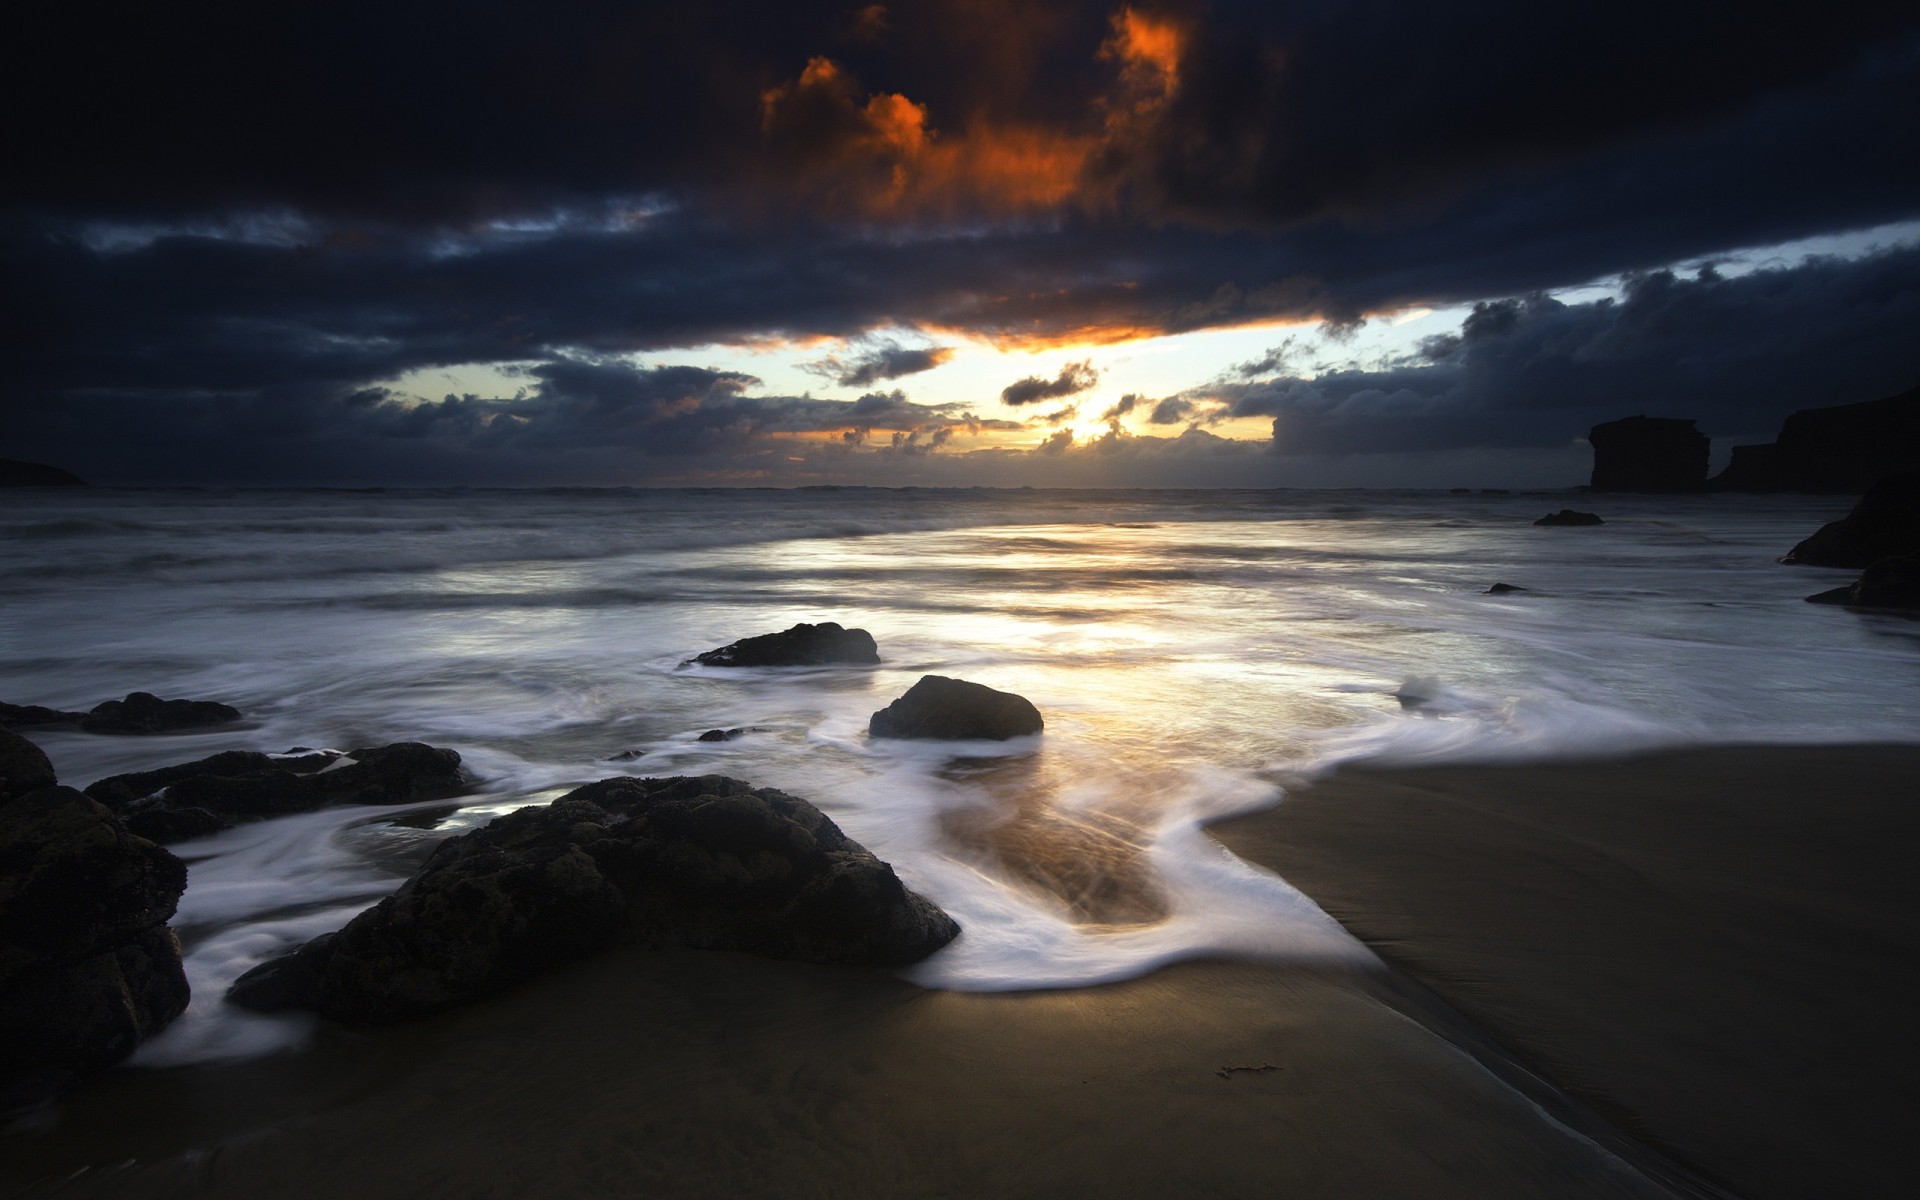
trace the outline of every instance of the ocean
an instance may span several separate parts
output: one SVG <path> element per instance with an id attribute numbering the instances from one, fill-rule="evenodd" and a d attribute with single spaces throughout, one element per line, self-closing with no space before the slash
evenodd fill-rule
<path id="1" fill-rule="evenodd" d="M 68 785 L 234 749 L 347 748 L 413 739 L 456 749 L 478 781 L 471 797 L 403 809 L 336 809 L 249 825 L 176 847 L 191 876 L 177 920 L 196 997 L 187 1015 L 137 1053 L 136 1066 L 231 1060 L 299 1043 L 305 1019 L 244 1014 L 221 1003 L 226 985 L 247 967 L 340 924 L 396 886 L 438 840 L 608 775 L 725 774 L 808 797 L 964 925 L 962 939 L 907 974 L 926 987 L 991 990 L 1084 986 L 1202 955 L 1355 962 L 1369 954 L 1285 881 L 1235 858 L 1201 832 L 1205 822 L 1280 802 L 1287 784 L 1347 762 L 1424 763 L 1591 756 L 1683 743 L 1920 741 L 1920 622 L 1802 603 L 1851 574 L 1777 565 L 1776 558 L 1851 502 L 1832 498 L 1327 491 L 842 490 L 36 491 L 7 495 L 0 516 L 0 700 L 78 710 L 138 690 L 236 705 L 241 727 L 146 739 L 31 730 Z M 1045 734 L 1004 744 L 869 742 L 866 719 L 927 673 L 955 676 L 1026 695 L 1046 716 Z M 744 637 L 826 619 L 871 631 L 884 660 L 878 668 L 727 670 L 688 665 L 692 655 Z M 1532 520 L 1566 505 L 1600 511 L 1603 527 L 1536 528 Z M 714 728 L 745 731 L 727 742 L 697 740 Z"/>

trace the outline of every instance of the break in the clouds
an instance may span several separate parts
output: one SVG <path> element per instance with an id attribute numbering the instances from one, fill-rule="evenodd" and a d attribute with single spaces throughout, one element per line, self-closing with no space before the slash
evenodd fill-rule
<path id="1" fill-rule="evenodd" d="M 1005 387 L 1000 394 L 1001 403 L 1016 406 L 1069 396 L 1092 389 L 1099 381 L 1099 372 L 1092 367 L 1090 361 L 1066 364 L 1052 379 L 1029 376 Z"/>
<path id="2" fill-rule="evenodd" d="M 1285 373 L 1212 383 L 1176 398 L 1182 417 L 1271 417 L 1275 450 L 1289 454 L 1354 454 L 1548 446 L 1571 439 L 1597 422 L 1641 412 L 1692 417 L 1712 436 L 1743 441 L 1770 441 L 1782 416 L 1794 408 L 1875 398 L 1909 387 L 1916 368 L 1909 332 L 1920 324 L 1920 246 L 1854 262 L 1828 258 L 1726 278 L 1709 266 L 1684 276 L 1663 270 L 1630 277 L 1620 297 L 1570 303 L 1540 293 L 1479 303 L 1455 332 L 1431 337 L 1405 358 L 1376 368 L 1332 370 L 1310 378 Z"/>
<path id="3" fill-rule="evenodd" d="M 254 463 L 258 482 L 458 481 L 601 482 L 627 479 L 627 463 L 712 460 L 714 478 L 848 477 L 912 458 L 925 470 L 1043 483 L 1121 456 L 1070 430 L 1020 443 L 1006 407 L 1072 398 L 1141 459 L 1172 438 L 1272 421 L 1267 459 L 1548 444 L 1600 417 L 1647 408 L 1703 417 L 1716 432 L 1765 434 L 1792 407 L 1869 398 L 1920 380 L 1914 343 L 1861 298 L 1915 287 L 1914 256 L 1901 246 L 1719 280 L 1667 269 L 1777 244 L 1920 219 L 1920 11 L 1893 3 L 1725 6 L 1632 0 L 1613 5 L 1165 2 L 657 5 L 555 0 L 536 15 L 434 0 L 403 7 L 346 0 L 325 9 L 237 4 L 196 22 L 163 5 L 126 10 L 104 26 L 87 6 L 41 6 L 15 32 L 35 52 L 0 78 L 16 121 L 0 215 L 1 453 L 56 461 L 96 477 L 191 482 Z M 1285 323 L 1262 343 L 1276 353 L 1191 363 L 1183 380 L 1135 377 L 1124 349 L 1145 340 Z M 1382 315 L 1480 304 L 1471 327 L 1386 363 L 1359 360 Z M 403 395 L 393 381 L 426 371 L 522 380 L 519 394 Z M 799 363 L 825 343 L 844 347 L 804 368 L 860 400 L 820 399 L 754 365 L 769 346 Z M 1019 367 L 964 377 L 964 358 L 997 350 L 1070 355 L 1083 370 Z M 1552 297 L 1580 284 L 1631 281 L 1610 311 Z M 695 360 L 711 379 L 646 373 Z M 878 389 L 902 379 L 936 405 Z"/>

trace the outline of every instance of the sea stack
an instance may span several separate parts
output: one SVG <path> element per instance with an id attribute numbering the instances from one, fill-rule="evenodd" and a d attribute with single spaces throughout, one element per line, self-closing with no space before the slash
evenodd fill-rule
<path id="1" fill-rule="evenodd" d="M 1594 451 L 1591 490 L 1602 492 L 1680 493 L 1703 490 L 1709 465 L 1710 439 L 1698 430 L 1694 420 L 1635 416 L 1593 426 L 1587 437 Z"/>

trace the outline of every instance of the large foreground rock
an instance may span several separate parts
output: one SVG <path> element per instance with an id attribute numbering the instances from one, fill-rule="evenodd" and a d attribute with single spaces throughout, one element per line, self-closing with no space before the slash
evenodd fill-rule
<path id="1" fill-rule="evenodd" d="M 882 738 L 963 740 L 1001 740 L 1042 732 L 1044 722 L 1036 707 L 1023 697 L 963 680 L 931 675 L 923 677 L 907 693 L 870 717 L 869 735 Z"/>
<path id="2" fill-rule="evenodd" d="M 1694 420 L 1637 416 L 1593 426 L 1587 436 L 1595 454 L 1590 487 L 1597 492 L 1687 492 L 1700 490 L 1706 485 L 1711 439 L 1696 429 Z"/>
<path id="3" fill-rule="evenodd" d="M 5 729 L 0 729 L 0 804 L 24 793 L 52 786 L 58 781 L 55 772 L 45 753 L 32 742 Z"/>
<path id="4" fill-rule="evenodd" d="M 371 1024 L 421 1015 L 505 988 L 531 975 L 613 945 L 674 946 L 742 951 L 779 958 L 826 963 L 904 965 L 925 957 L 957 936 L 958 927 L 942 910 L 906 889 L 892 871 L 806 800 L 721 776 L 608 780 L 579 788 L 545 807 L 527 807 L 443 844 L 399 890 L 343 927 L 244 975 L 228 994 L 233 1002 L 264 1011 L 303 1006 L 342 1021 Z"/>
<path id="5" fill-rule="evenodd" d="M 461 768 L 457 751 L 408 742 L 346 752 L 314 751 L 275 756 L 256 752 L 231 751 L 157 770 L 112 776 L 89 785 L 86 794 L 117 812 L 134 832 L 160 842 L 172 842 L 216 832 L 242 822 L 342 805 L 393 805 L 460 795 L 471 788 L 471 779 Z"/>
<path id="6" fill-rule="evenodd" d="M 1862 569 L 1885 557 L 1920 552 L 1920 471 L 1888 476 L 1871 486 L 1845 518 L 1829 523 L 1792 548 L 1781 561 L 1785 563 Z"/>
<path id="7" fill-rule="evenodd" d="M 719 667 L 769 667 L 849 664 L 862 665 L 877 664 L 880 660 L 874 638 L 864 629 L 846 629 L 833 621 L 815 624 L 798 624 L 781 632 L 742 639 L 726 646 L 700 654 L 693 660 L 703 665 Z"/>
<path id="8" fill-rule="evenodd" d="M 177 940 L 167 924 L 186 885 L 186 865 L 166 850 L 130 833 L 108 810 L 73 789 L 52 784 L 22 791 L 15 784 L 38 777 L 33 769 L 21 774 L 12 764 L 32 761 L 16 744 L 24 740 L 0 730 L 0 759 L 9 763 L 9 785 L 0 791 L 0 1110 L 47 1098 L 82 1076 L 115 1063 L 185 1010 L 189 995 Z"/>

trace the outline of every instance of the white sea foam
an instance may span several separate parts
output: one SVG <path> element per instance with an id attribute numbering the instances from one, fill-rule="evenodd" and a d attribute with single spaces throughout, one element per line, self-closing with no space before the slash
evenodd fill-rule
<path id="1" fill-rule="evenodd" d="M 416 739 L 459 749 L 479 789 L 433 829 L 386 823 L 382 812 L 335 810 L 255 824 L 178 848 L 192 868 L 179 919 L 196 996 L 187 1017 L 141 1053 L 152 1064 L 256 1053 L 298 1037 L 303 1023 L 243 1016 L 218 999 L 232 977 L 278 950 L 331 928 L 391 888 L 436 839 L 606 775 L 726 774 L 810 798 L 964 923 L 964 937 L 913 973 L 934 987 L 999 988 L 1083 985 L 1209 952 L 1314 959 L 1357 953 L 1342 933 L 1285 883 L 1230 857 L 1199 830 L 1203 820 L 1275 800 L 1267 779 L 1350 761 L 1447 762 L 1601 754 L 1679 741 L 1895 739 L 1920 737 L 1920 633 L 1909 623 L 1803 604 L 1829 577 L 1772 560 L 1836 511 L 1832 502 L 1773 497 L 1609 498 L 1605 526 L 1574 538 L 1530 524 L 1566 498 L 1417 494 L 849 491 L 824 492 L 87 493 L 12 498 L 0 540 L 0 699 L 80 710 L 138 689 L 236 704 L 246 725 L 178 737 L 123 739 L 52 730 L 34 734 L 70 784 L 237 748 L 360 747 Z M 956 675 L 1029 696 L 1048 719 L 1040 738 L 961 745 L 869 741 L 866 720 L 924 674 Z M 870 630 L 881 647 L 880 667 L 735 671 L 684 665 L 691 656 L 741 637 L 823 619 Z M 753 730 L 729 742 L 696 741 L 711 728 Z M 1488 597 L 1495 580 L 1530 590 Z M 423 825 L 445 805 L 412 810 Z"/>

